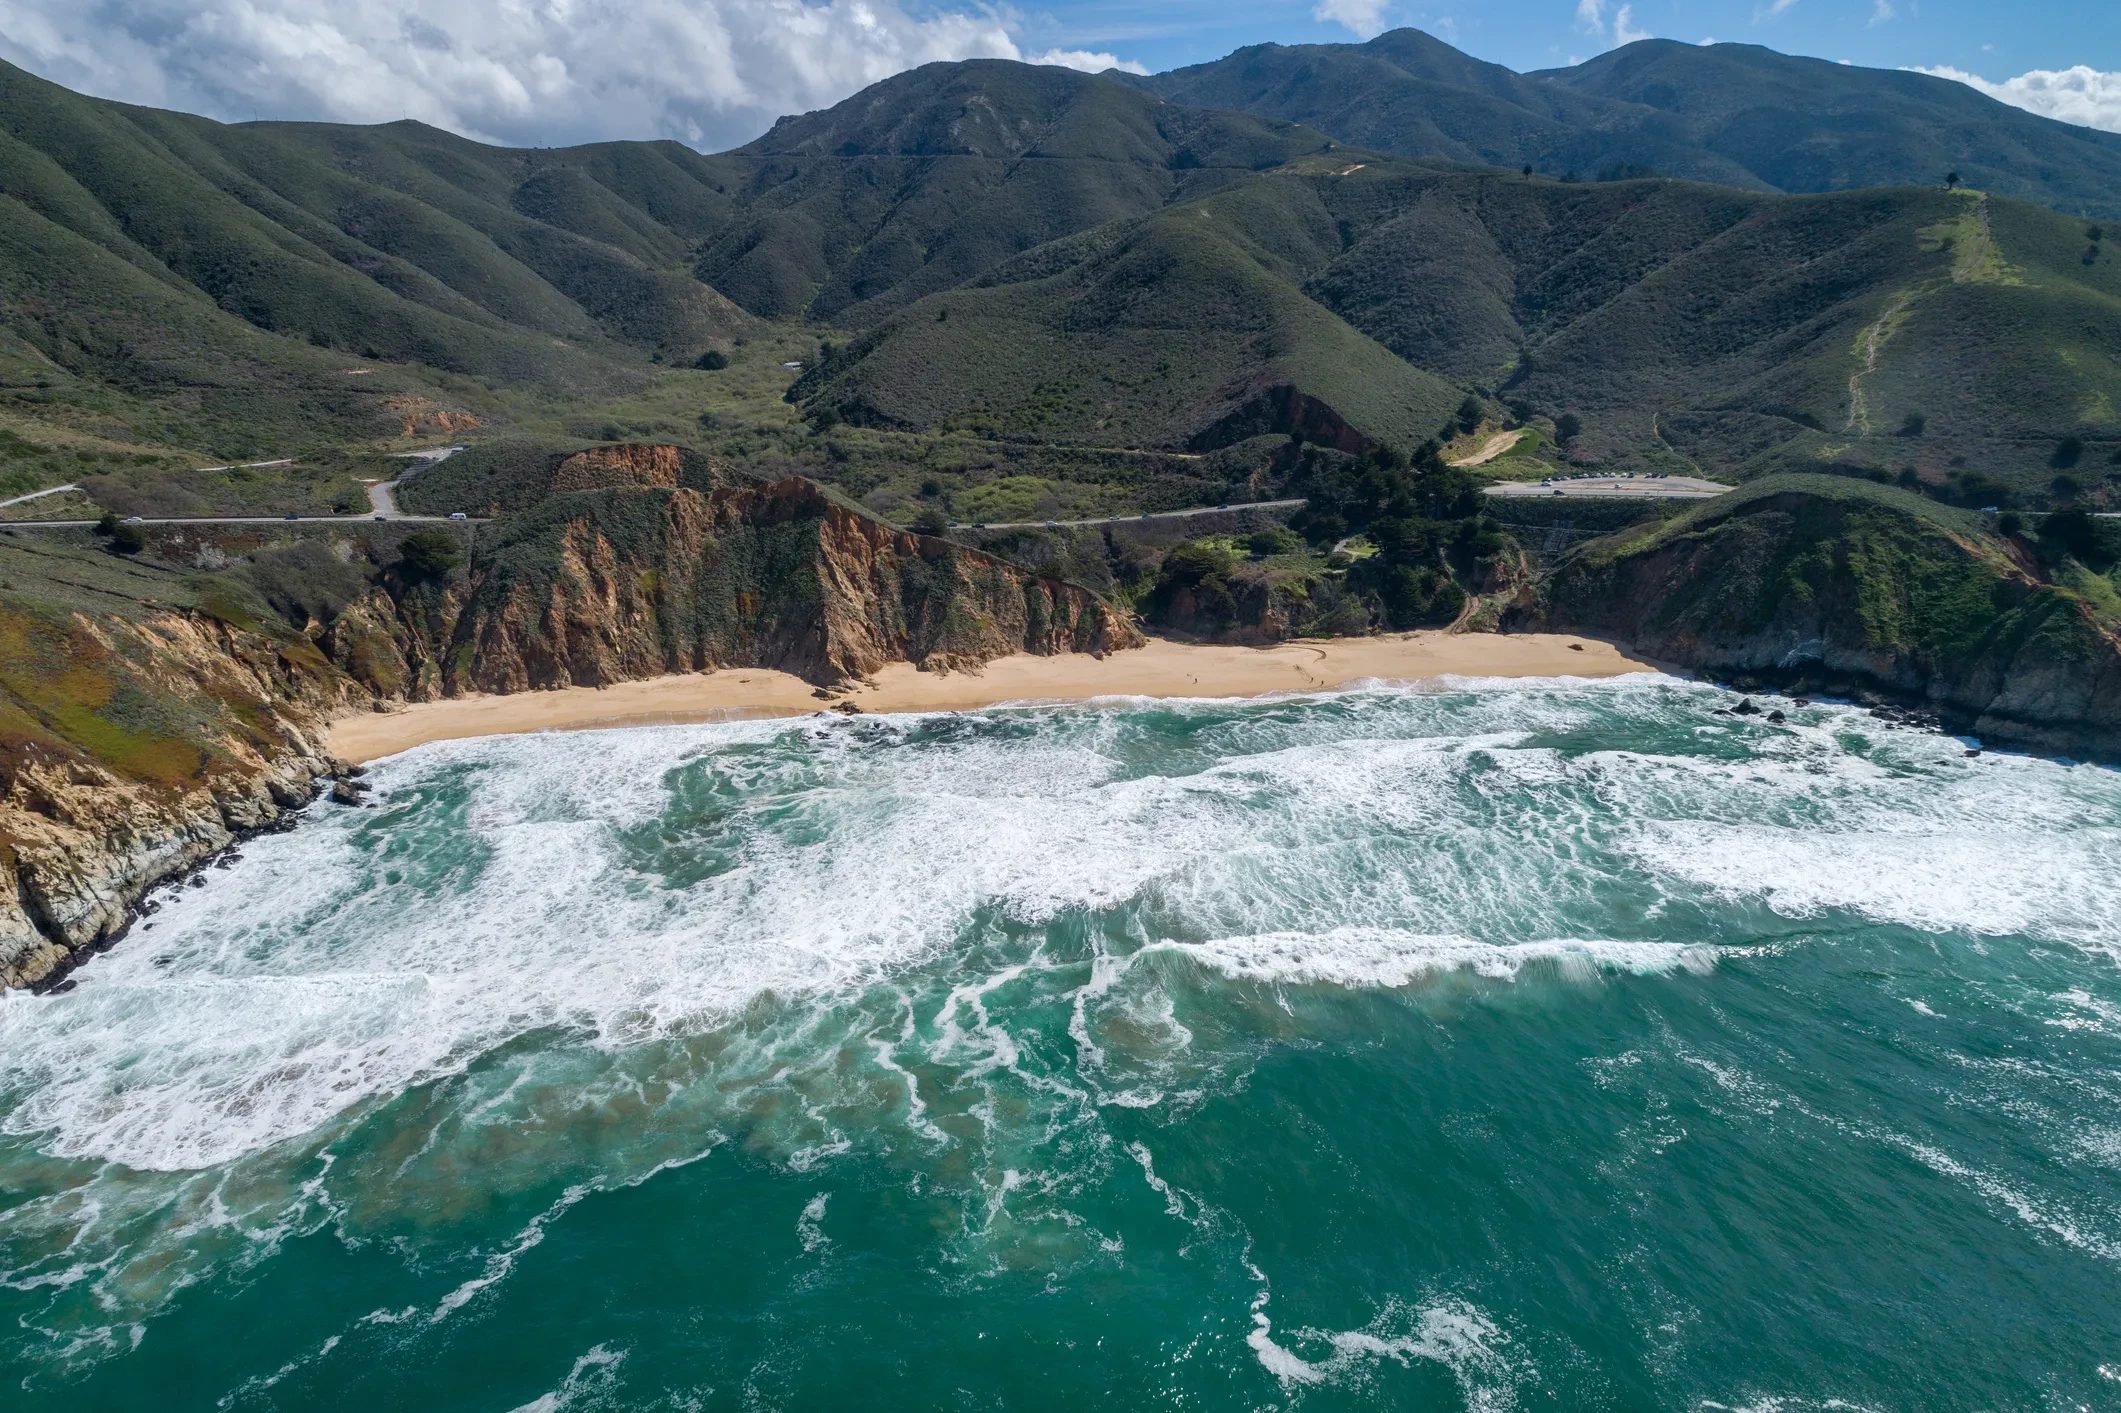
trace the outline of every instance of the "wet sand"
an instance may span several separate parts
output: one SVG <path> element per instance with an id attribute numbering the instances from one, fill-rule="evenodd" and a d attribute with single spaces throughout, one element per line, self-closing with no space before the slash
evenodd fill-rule
<path id="1" fill-rule="evenodd" d="M 1145 648 L 1107 655 L 1011 656 L 988 664 L 980 672 L 922 673 L 909 664 L 893 664 L 827 702 L 809 682 L 785 673 L 747 667 L 670 676 L 610 686 L 460 698 L 341 718 L 332 728 L 330 750 L 352 763 L 372 760 L 430 742 L 494 735 L 810 714 L 844 700 L 870 713 L 975 709 L 1007 703 L 1078 701 L 1101 697 L 1231 698 L 1334 688 L 1365 679 L 1412 680 L 1448 675 L 1475 677 L 1608 677 L 1658 668 L 1597 639 L 1541 634 L 1451 634 L 1431 631 L 1374 637 L 1299 641 L 1261 648 L 1151 640 Z"/>

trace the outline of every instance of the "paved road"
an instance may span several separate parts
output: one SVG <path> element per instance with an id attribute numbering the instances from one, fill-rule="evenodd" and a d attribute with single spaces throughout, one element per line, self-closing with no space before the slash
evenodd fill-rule
<path id="1" fill-rule="evenodd" d="M 393 520 L 423 518 L 405 515 L 397 506 L 395 492 L 402 481 L 419 471 L 426 469 L 465 448 L 460 445 L 396 454 L 399 458 L 417 460 L 422 464 L 409 467 L 390 481 L 371 483 L 368 488 L 372 517 Z"/>
<path id="2" fill-rule="evenodd" d="M 322 515 L 313 516 L 143 517 L 126 522 L 144 525 L 277 524 L 358 524 L 371 522 L 375 517 L 364 515 Z M 65 520 L 28 520 L 0 521 L 0 530 L 92 527 L 99 524 L 99 520 L 69 519 Z M 388 518 L 407 523 L 487 523 L 484 517 L 468 517 L 464 521 L 445 516 L 398 515 Z"/>
<path id="3" fill-rule="evenodd" d="M 1262 502 L 1231 503 L 1226 505 L 1130 515 L 1117 515 L 1087 519 L 1051 521 L 957 523 L 951 528 L 998 530 L 1022 528 L 1056 528 L 1101 526 L 1151 519 L 1187 518 L 1200 515 L 1249 510 L 1299 507 L 1306 503 L 1302 498 Z"/>
<path id="4" fill-rule="evenodd" d="M 5 500 L 0 500 L 0 509 L 36 499 L 69 491 L 79 490 L 78 485 L 68 484 L 37 491 Z"/>
<path id="5" fill-rule="evenodd" d="M 1654 479 L 1614 477 L 1603 477 L 1578 480 L 1558 479 L 1549 484 L 1530 482 L 1504 483 L 1486 488 L 1486 494 L 1501 498 L 1568 496 L 1592 498 L 1704 498 L 1726 493 L 1731 487 L 1698 478 L 1673 476 Z"/>

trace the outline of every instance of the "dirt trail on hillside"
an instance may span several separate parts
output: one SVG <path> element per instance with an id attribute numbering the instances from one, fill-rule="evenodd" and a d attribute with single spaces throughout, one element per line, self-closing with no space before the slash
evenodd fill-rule
<path id="1" fill-rule="evenodd" d="M 1500 432 L 1491 437 L 1478 453 L 1468 458 L 1452 461 L 1451 466 L 1470 467 L 1484 464 L 1504 454 L 1516 445 L 1526 435 L 1522 429 Z"/>

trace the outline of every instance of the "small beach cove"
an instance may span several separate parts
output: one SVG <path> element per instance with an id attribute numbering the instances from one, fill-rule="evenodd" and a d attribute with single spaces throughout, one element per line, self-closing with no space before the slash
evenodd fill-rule
<path id="1" fill-rule="evenodd" d="M 1079 701 L 1103 697 L 1226 698 L 1330 690 L 1363 680 L 1409 681 L 1446 676 L 1506 678 L 1559 677 L 1606 678 L 1660 668 L 1599 639 L 1553 634 L 1463 634 L 1423 631 L 1372 637 L 1292 641 L 1266 647 L 1151 640 L 1144 648 L 1103 656 L 1018 654 L 996 660 L 977 672 L 924 672 L 900 662 L 832 694 L 831 705 L 849 704 L 866 713 L 971 710 L 1005 703 Z M 729 668 L 592 687 L 445 699 L 390 712 L 349 715 L 333 724 L 329 749 L 357 765 L 437 741 L 501 735 L 801 715 L 830 708 L 816 686 L 792 674 L 759 668 Z"/>

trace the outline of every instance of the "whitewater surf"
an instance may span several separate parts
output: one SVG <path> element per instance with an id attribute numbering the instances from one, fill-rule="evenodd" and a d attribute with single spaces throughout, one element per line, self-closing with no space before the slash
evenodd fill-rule
<path id="1" fill-rule="evenodd" d="M 772 1407 L 1873 1408 L 2110 1406 L 2121 1393 L 2121 875 L 2121 776 L 2100 767 L 1990 755 L 1832 703 L 1790 709 L 1787 723 L 1713 716 L 1714 688 L 1646 675 L 1609 681 L 1457 681 L 1245 702 L 1120 702 L 963 714 L 739 722 L 442 743 L 379 763 L 372 808 L 315 805 L 298 830 L 257 840 L 51 994 L 0 996 L 0 1343 L 20 1408 L 746 1409 Z"/>

